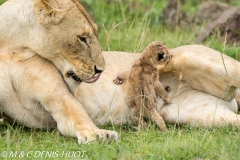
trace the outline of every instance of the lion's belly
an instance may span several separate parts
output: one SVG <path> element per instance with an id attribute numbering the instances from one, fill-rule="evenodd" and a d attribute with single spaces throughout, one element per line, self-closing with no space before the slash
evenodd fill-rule
<path id="1" fill-rule="evenodd" d="M 78 99 L 83 105 L 87 111 L 90 117 L 95 123 L 99 125 L 103 125 L 108 123 L 110 122 L 117 125 L 119 124 L 126 123 L 131 123 L 130 119 L 129 121 L 130 115 L 130 111 L 126 104 L 124 92 L 123 92 L 121 87 L 113 84 L 111 81 L 111 78 L 103 74 L 101 78 L 96 82 L 92 84 L 88 84 L 84 83 L 80 85 L 80 86 L 75 94 L 75 95 Z M 80 94 L 83 93 L 85 94 Z"/>
<path id="2" fill-rule="evenodd" d="M 193 90 L 189 87 L 190 88 L 180 91 L 180 95 L 172 99 L 172 103 L 166 105 L 162 108 L 160 113 L 167 122 L 179 124 L 187 124 L 195 127 L 202 126 L 206 127 L 219 126 L 224 126 L 228 124 L 239 124 L 239 117 L 236 113 L 237 106 L 235 100 L 228 102 L 220 99 L 209 94 L 205 94 L 202 92 L 197 90 Z"/>

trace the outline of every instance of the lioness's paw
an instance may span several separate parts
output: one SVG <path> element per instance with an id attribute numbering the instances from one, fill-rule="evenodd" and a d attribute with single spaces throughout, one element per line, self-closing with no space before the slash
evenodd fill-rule
<path id="1" fill-rule="evenodd" d="M 121 85 L 123 81 L 122 82 L 122 78 L 121 80 L 117 75 L 116 77 L 113 81 L 113 83 L 117 85 Z"/>
<path id="2" fill-rule="evenodd" d="M 109 130 L 101 130 L 96 134 L 97 136 L 97 138 L 104 141 L 104 140 L 115 141 L 119 139 L 119 134 L 117 132 Z"/>
<path id="3" fill-rule="evenodd" d="M 95 129 L 91 130 L 85 130 L 81 131 L 81 133 L 77 136 L 78 138 L 78 143 L 81 144 L 85 144 L 93 141 L 98 139 L 102 141 L 115 141 L 119 139 L 119 134 L 117 132 L 109 130 Z"/>

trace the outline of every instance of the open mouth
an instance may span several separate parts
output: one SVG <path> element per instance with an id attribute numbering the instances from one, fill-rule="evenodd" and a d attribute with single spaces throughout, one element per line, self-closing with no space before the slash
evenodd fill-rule
<path id="1" fill-rule="evenodd" d="M 100 77 L 101 73 L 97 73 L 92 77 L 88 79 L 82 80 L 84 79 L 79 78 L 73 71 L 69 71 L 68 70 L 67 75 L 75 80 L 75 81 L 80 82 L 92 83 L 96 82 L 99 78 Z"/>
<path id="2" fill-rule="evenodd" d="M 73 71 L 69 71 L 68 70 L 67 75 L 75 80 L 75 81 L 82 82 L 82 78 L 81 80 Z"/>

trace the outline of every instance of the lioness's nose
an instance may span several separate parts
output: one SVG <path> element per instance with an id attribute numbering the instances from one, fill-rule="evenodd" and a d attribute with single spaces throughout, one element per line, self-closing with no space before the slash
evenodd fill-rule
<path id="1" fill-rule="evenodd" d="M 94 67 L 95 73 L 102 73 L 104 71 L 97 69 L 97 68 L 96 64 Z"/>

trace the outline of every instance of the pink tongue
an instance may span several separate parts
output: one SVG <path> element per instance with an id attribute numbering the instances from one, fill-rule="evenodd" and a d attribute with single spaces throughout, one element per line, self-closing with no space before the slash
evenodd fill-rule
<path id="1" fill-rule="evenodd" d="M 84 80 L 83 81 L 87 83 L 92 83 L 96 82 L 99 78 L 101 74 L 102 73 L 98 73 L 96 74 L 91 78 Z"/>

